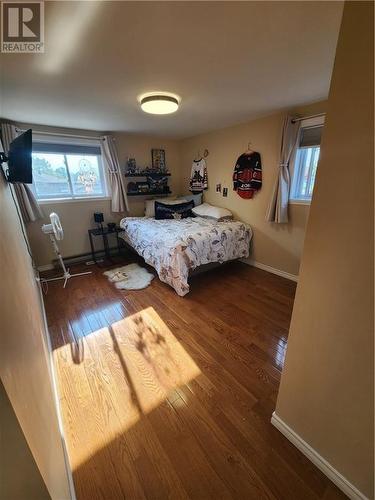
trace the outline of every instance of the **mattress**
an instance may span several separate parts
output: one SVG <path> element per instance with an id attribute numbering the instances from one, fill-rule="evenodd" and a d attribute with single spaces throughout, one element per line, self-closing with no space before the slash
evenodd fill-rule
<path id="1" fill-rule="evenodd" d="M 199 217 L 194 217 L 177 220 L 157 220 L 153 218 L 139 217 L 128 217 L 121 220 L 120 225 L 124 231 L 119 234 L 145 261 L 156 269 L 160 280 L 172 286 L 179 296 L 185 296 L 189 291 L 188 277 L 190 272 L 199 266 L 216 262 L 221 263 L 231 260 L 248 257 L 252 232 L 250 227 L 243 222 L 235 221 L 217 221 Z"/>

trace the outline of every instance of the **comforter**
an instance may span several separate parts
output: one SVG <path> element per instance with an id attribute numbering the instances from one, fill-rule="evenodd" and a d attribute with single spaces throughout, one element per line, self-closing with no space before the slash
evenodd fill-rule
<path id="1" fill-rule="evenodd" d="M 143 257 L 146 262 L 155 268 L 161 281 L 165 282 L 174 288 L 178 295 L 183 296 L 189 292 L 188 278 L 190 271 L 201 265 L 216 262 L 222 263 L 234 259 L 248 257 L 252 232 L 250 226 L 238 221 L 215 221 L 200 217 L 188 218 L 177 220 L 157 220 L 152 218 L 138 217 L 128 217 L 121 220 L 120 225 L 124 230 L 119 236 L 132 247 Z"/>

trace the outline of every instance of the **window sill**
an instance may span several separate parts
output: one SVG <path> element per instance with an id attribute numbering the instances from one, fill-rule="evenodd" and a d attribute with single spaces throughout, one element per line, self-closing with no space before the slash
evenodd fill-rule
<path id="1" fill-rule="evenodd" d="M 289 199 L 289 204 L 296 205 L 309 205 L 311 204 L 311 200 L 297 199 Z"/>
<path id="2" fill-rule="evenodd" d="M 79 198 L 72 198 L 66 199 L 68 198 L 54 199 L 41 199 L 37 200 L 40 205 L 56 204 L 75 203 L 84 202 L 103 201 L 107 201 L 112 199 L 108 196 L 103 196 L 105 197 L 101 197 Z"/>

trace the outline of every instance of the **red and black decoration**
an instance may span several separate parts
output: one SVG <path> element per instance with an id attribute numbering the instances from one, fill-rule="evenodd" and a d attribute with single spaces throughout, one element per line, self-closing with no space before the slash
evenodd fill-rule
<path id="1" fill-rule="evenodd" d="M 253 151 L 253 152 L 241 154 L 237 160 L 234 168 L 233 179 L 233 188 L 242 198 L 247 199 L 253 198 L 254 194 L 261 189 L 262 183 L 262 174 L 261 157 L 258 152 Z"/>

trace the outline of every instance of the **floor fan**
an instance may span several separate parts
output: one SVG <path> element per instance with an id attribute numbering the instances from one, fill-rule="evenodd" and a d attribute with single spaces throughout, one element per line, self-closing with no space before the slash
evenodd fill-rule
<path id="1" fill-rule="evenodd" d="M 43 282 L 46 282 L 60 280 L 64 280 L 64 284 L 63 286 L 65 289 L 68 279 L 74 277 L 84 275 L 91 274 L 91 271 L 71 274 L 65 265 L 57 244 L 57 240 L 59 241 L 63 239 L 64 233 L 59 216 L 55 213 L 50 213 L 50 224 L 45 224 L 41 227 L 44 234 L 48 234 L 52 243 L 53 249 L 58 259 L 63 270 L 63 275 L 55 278 L 42 279 Z"/>

